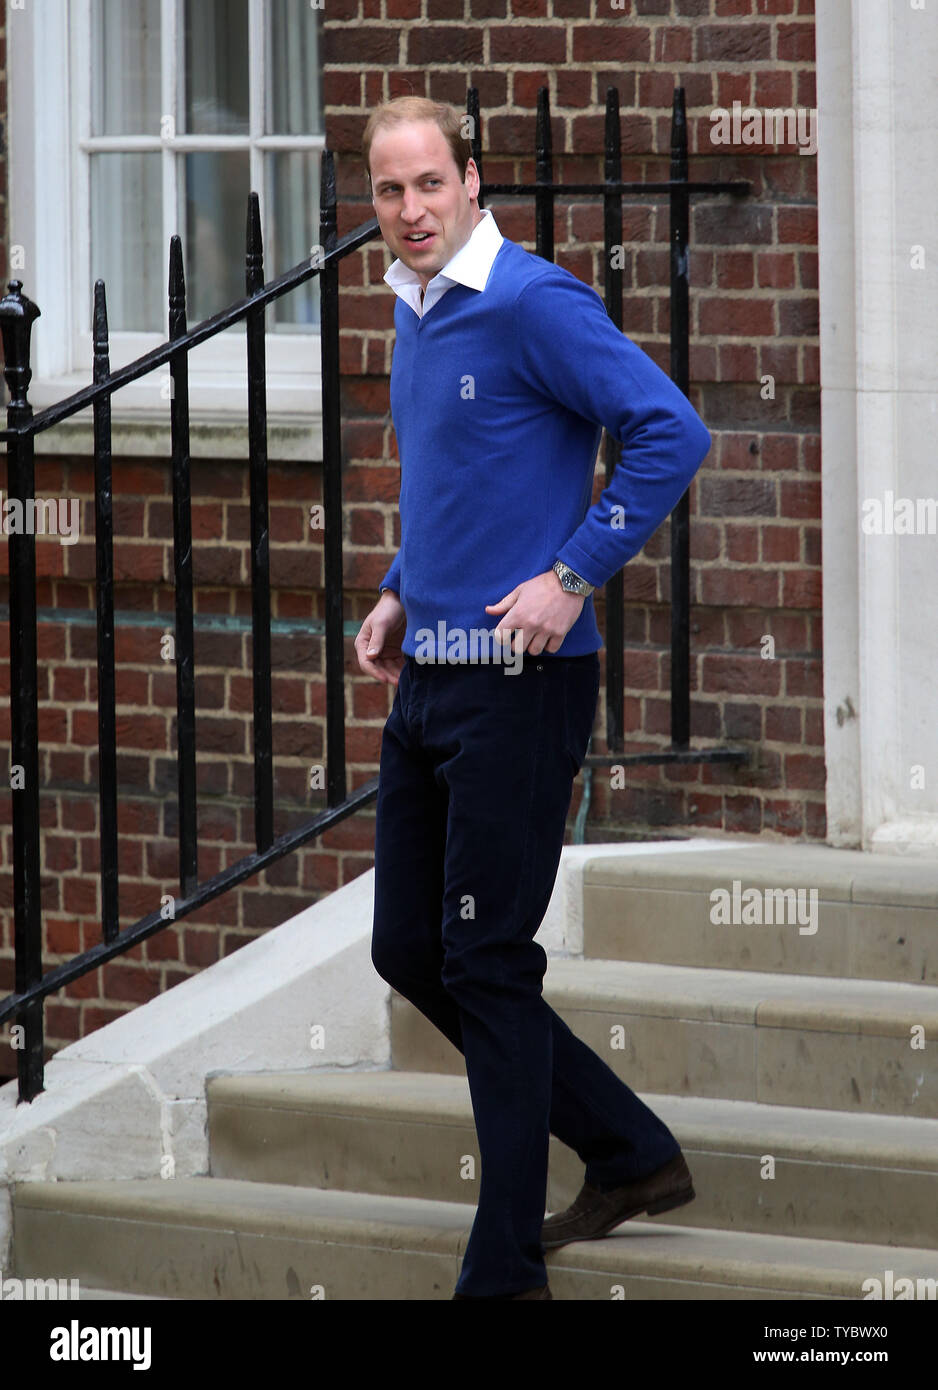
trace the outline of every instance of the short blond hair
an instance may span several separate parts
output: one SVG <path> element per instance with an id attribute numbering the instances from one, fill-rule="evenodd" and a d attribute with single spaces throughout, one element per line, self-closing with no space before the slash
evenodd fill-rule
<path id="1" fill-rule="evenodd" d="M 460 174 L 461 181 L 465 182 L 468 161 L 472 154 L 471 142 L 464 133 L 464 115 L 448 104 L 417 96 L 401 96 L 378 105 L 370 115 L 363 134 L 362 154 L 367 174 L 370 180 L 370 151 L 374 136 L 380 130 L 392 128 L 408 122 L 428 121 L 436 124 L 447 141 Z"/>

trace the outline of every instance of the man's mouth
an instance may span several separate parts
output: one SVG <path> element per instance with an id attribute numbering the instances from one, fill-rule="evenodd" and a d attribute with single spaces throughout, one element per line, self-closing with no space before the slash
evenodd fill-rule
<path id="1" fill-rule="evenodd" d="M 435 234 L 430 232 L 417 233 L 407 234 L 404 239 L 411 245 L 422 245 L 434 238 Z"/>

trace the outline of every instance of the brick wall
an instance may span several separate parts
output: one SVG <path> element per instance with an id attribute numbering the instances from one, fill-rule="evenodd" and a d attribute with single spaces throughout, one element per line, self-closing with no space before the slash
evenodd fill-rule
<path id="1" fill-rule="evenodd" d="M 341 233 L 373 215 L 358 151 L 367 112 L 384 97 L 413 92 L 462 104 L 470 81 L 481 91 L 485 180 L 530 180 L 537 88 L 550 87 L 556 177 L 600 178 L 605 87 L 620 88 L 625 179 L 666 178 L 672 87 L 687 88 L 693 176 L 752 180 L 750 199 L 695 198 L 691 220 L 692 399 L 714 436 L 714 449 L 691 490 L 693 736 L 750 743 L 760 751 L 756 770 L 630 768 L 626 789 L 613 790 L 602 771 L 593 778 L 587 838 L 594 842 L 640 835 L 723 831 L 816 839 L 825 836 L 821 696 L 819 430 L 814 160 L 789 147 L 718 148 L 709 143 L 713 106 L 813 106 L 813 4 L 797 0 L 636 0 L 619 9 L 579 0 L 329 0 L 323 20 L 327 141 L 337 155 Z M 115 461 L 116 607 L 139 618 L 116 629 L 122 926 L 137 919 L 175 888 L 175 673 L 159 652 L 173 613 L 170 480 L 168 465 L 120 458 Z M 48 966 L 98 940 L 95 660 L 93 542 L 38 541 L 41 606 L 54 612 L 40 624 L 44 947 Z M 195 460 L 193 477 L 200 873 L 206 877 L 253 848 L 248 510 L 245 464 Z M 217 959 L 372 866 L 373 807 L 286 861 L 53 997 L 46 1008 L 48 1053 Z M 341 267 L 346 617 L 358 625 L 399 543 L 398 465 L 388 400 L 394 297 L 382 281 L 390 257 L 377 240 Z M 324 759 L 323 643 L 302 625 L 323 615 L 321 544 L 306 518 L 322 491 L 317 467 L 271 464 L 273 616 L 287 627 L 273 640 L 276 833 L 305 820 L 324 800 L 308 787 L 310 766 Z M 666 742 L 669 728 L 669 539 L 666 525 L 626 569 L 626 727 L 630 750 Z M 661 199 L 625 201 L 625 330 L 667 370 L 667 207 Z M 350 638 L 346 643 L 349 787 L 372 778 L 392 692 L 360 676 Z M 598 203 L 557 203 L 556 259 L 578 276 L 602 289 L 602 223 Z M 83 498 L 82 535 L 93 537 L 91 461 L 38 458 L 36 493 Z M 488 201 L 504 234 L 534 250 L 533 207 L 519 199 Z M 12 879 L 8 867 L 0 882 L 0 994 L 12 988 Z M 9 694 L 8 627 L 2 623 L 1 694 Z M 10 801 L 1 805 L 4 864 L 10 865 Z M 592 746 L 605 752 L 602 702 Z M 765 634 L 775 639 L 775 659 L 760 655 Z M 774 399 L 762 399 L 765 375 L 775 379 Z M 0 1076 L 13 1073 L 2 1048 Z M 0 736 L 9 738 L 5 700 Z"/>

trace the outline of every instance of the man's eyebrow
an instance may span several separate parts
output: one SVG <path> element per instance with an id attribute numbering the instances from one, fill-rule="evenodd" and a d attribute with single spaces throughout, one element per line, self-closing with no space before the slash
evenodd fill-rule
<path id="1" fill-rule="evenodd" d="M 419 182 L 428 177 L 436 177 L 440 178 L 444 176 L 438 169 L 430 169 L 417 176 Z M 400 180 L 389 176 L 376 180 L 375 188 L 378 189 L 389 183 L 394 184 L 400 182 Z"/>

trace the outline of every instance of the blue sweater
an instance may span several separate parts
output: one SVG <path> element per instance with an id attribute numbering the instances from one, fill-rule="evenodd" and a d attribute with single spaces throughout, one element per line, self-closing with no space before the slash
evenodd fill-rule
<path id="1" fill-rule="evenodd" d="M 401 650 L 422 660 L 496 660 L 468 652 L 500 649 L 489 636 L 501 619 L 485 612 L 520 583 L 549 570 L 558 557 L 594 586 L 602 586 L 636 554 L 681 498 L 710 448 L 710 435 L 684 395 L 644 352 L 615 328 L 599 295 L 575 276 L 505 238 L 498 251 L 483 292 L 455 283 L 422 318 L 398 297 L 390 387 L 391 407 L 401 463 L 401 546 L 381 584 L 397 591 L 408 618 Z M 602 646 L 591 594 L 556 654 L 569 657 L 595 651 Z M 622 459 L 597 503 L 590 507 L 596 458 L 603 426 L 622 443 Z"/>

